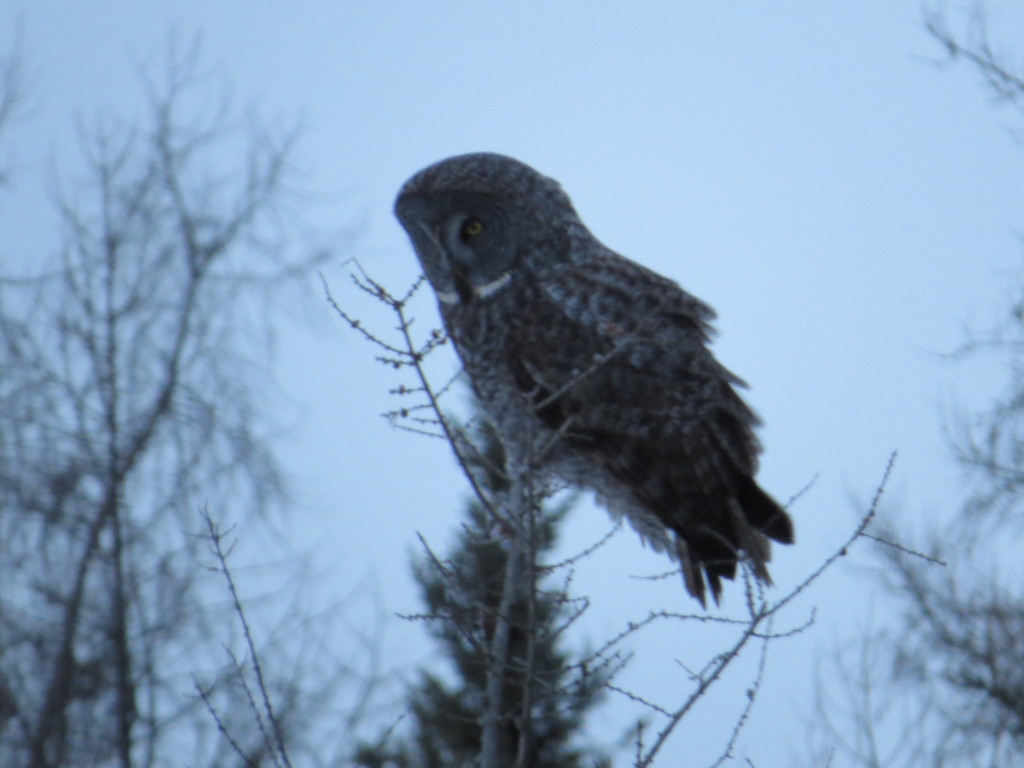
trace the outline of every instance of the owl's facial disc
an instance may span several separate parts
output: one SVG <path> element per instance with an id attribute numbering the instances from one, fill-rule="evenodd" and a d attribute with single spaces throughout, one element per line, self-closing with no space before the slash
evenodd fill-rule
<path id="1" fill-rule="evenodd" d="M 396 214 L 409 234 L 421 263 L 440 301 L 448 305 L 465 305 L 491 298 L 510 285 L 516 260 L 515 235 L 516 219 L 506 202 L 497 198 L 459 192 L 401 195 L 396 202 Z"/>
<path id="2" fill-rule="evenodd" d="M 487 299 L 502 290 L 511 281 L 510 262 L 506 249 L 495 235 L 498 223 L 496 219 L 457 211 L 444 219 L 437 232 L 437 240 L 448 262 L 454 290 L 450 292 L 438 291 L 439 300 L 449 304 L 467 304 L 473 301 Z"/>

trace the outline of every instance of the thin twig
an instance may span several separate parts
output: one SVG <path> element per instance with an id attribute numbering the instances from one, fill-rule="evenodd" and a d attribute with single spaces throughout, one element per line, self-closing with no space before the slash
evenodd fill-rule
<path id="1" fill-rule="evenodd" d="M 233 576 L 227 562 L 227 556 L 222 545 L 223 535 L 217 527 L 208 511 L 203 509 L 203 517 L 206 523 L 211 549 L 219 565 L 218 569 L 223 576 L 228 587 L 234 611 L 241 625 L 245 642 L 251 661 L 264 712 L 270 723 L 273 730 L 274 742 L 268 745 L 275 750 L 286 768 L 292 768 L 285 744 L 284 734 L 271 702 L 262 667 L 250 626 L 235 584 Z"/>
<path id="2" fill-rule="evenodd" d="M 924 553 L 893 541 L 864 532 L 862 537 L 896 550 L 902 553 L 915 557 L 936 565 L 947 567 L 948 563 L 940 558 Z"/>
<path id="3" fill-rule="evenodd" d="M 726 669 L 739 655 L 748 642 L 755 636 L 754 632 L 760 623 L 767 617 L 767 612 L 754 617 L 747 630 L 743 632 L 733 646 L 715 660 L 708 674 L 701 677 L 695 689 L 682 705 L 671 714 L 668 721 L 658 734 L 654 742 L 636 768 L 646 768 L 652 764 L 655 758 L 677 726 L 693 708 L 711 686 L 719 679 Z"/>
<path id="4" fill-rule="evenodd" d="M 878 514 L 880 501 L 894 468 L 898 452 L 894 449 L 889 456 L 882 478 L 877 487 L 871 503 L 855 529 L 848 539 L 817 568 L 786 595 L 772 606 L 771 612 L 774 614 L 808 588 L 813 583 L 840 558 L 845 556 L 852 545 L 859 539 L 864 537 L 864 533 Z"/>
<path id="5" fill-rule="evenodd" d="M 216 724 L 220 733 L 227 741 L 233 750 L 245 763 L 250 768 L 259 768 L 244 751 L 241 746 L 234 738 L 227 728 L 210 698 L 209 693 L 199 682 L 193 674 L 193 680 L 194 686 L 209 713 Z"/>
<path id="6" fill-rule="evenodd" d="M 741 732 L 748 721 L 762 684 L 766 665 L 768 648 L 769 644 L 767 640 L 762 640 L 757 670 L 753 681 L 746 694 L 747 700 L 742 711 L 735 724 L 725 747 L 717 760 L 712 764 L 711 768 L 717 768 L 733 757 L 732 752 Z M 774 637 L 770 631 L 761 637 Z"/>

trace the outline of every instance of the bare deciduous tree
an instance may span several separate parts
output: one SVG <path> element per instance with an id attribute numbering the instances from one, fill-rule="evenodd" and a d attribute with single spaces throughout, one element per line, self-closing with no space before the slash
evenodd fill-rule
<path id="1" fill-rule="evenodd" d="M 274 293 L 303 284 L 325 255 L 295 248 L 298 219 L 289 214 L 287 185 L 294 132 L 265 132 L 253 115 L 232 109 L 227 99 L 210 98 L 210 81 L 199 73 L 197 47 L 172 46 L 158 83 L 146 78 L 147 120 L 122 122 L 107 113 L 80 131 L 86 170 L 85 179 L 58 194 L 61 243 L 55 257 L 21 265 L 20 274 L 6 261 L 0 274 L 0 641 L 0 751 L 5 766 L 76 766 L 229 765 L 242 753 L 227 748 L 193 687 L 194 675 L 219 711 L 233 713 L 232 733 L 249 765 L 272 764 L 272 745 L 250 717 L 234 673 L 245 660 L 225 663 L 221 643 L 232 639 L 221 587 L 200 566 L 206 544 L 199 508 L 210 507 L 218 519 L 260 521 L 286 499 L 284 479 L 269 438 L 273 426 L 262 409 L 261 367 L 255 334 L 270 328 Z M 295 622 L 259 638 L 275 661 L 266 671 L 266 686 L 284 724 L 278 736 L 294 749 L 303 749 L 329 706 L 342 669 L 330 653 L 303 660 Z M 6 61 L 0 71 L 0 117 L 8 117 L 18 94 L 17 67 Z"/>
<path id="2" fill-rule="evenodd" d="M 1024 500 L 1024 296 L 1020 285 L 1003 323 L 983 338 L 970 338 L 958 353 L 962 357 L 996 352 L 1006 364 L 1009 384 L 988 410 L 967 418 L 951 431 L 953 456 L 964 472 L 966 500 L 948 526 L 931 528 L 921 553 L 887 545 L 879 549 L 883 579 L 897 602 L 897 625 L 872 631 L 856 642 L 852 652 L 839 652 L 818 688 L 839 690 L 825 697 L 811 765 L 830 758 L 830 765 L 869 768 L 880 766 L 980 766 L 999 768 L 1020 765 L 1024 759 L 1024 599 L 1019 574 L 1020 514 Z M 999 99 L 1024 113 L 1024 80 L 994 43 L 981 5 L 974 5 L 964 38 L 952 32 L 947 16 L 934 14 L 925 22 L 929 33 L 943 45 L 951 61 L 964 60 L 976 68 Z M 892 523 L 878 538 L 893 540 Z M 844 711 L 839 702 L 855 703 Z"/>

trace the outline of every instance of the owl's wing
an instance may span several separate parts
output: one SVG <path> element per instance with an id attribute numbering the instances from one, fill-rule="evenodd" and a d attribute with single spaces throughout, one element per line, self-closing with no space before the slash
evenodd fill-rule
<path id="1" fill-rule="evenodd" d="M 508 357 L 519 388 L 533 398 L 540 417 L 576 450 L 589 456 L 626 488 L 640 507 L 653 513 L 682 540 L 680 553 L 688 589 L 703 601 L 704 572 L 717 601 L 721 577 L 733 578 L 739 552 L 746 552 L 759 576 L 767 581 L 768 547 L 760 533 L 782 541 L 792 540 L 792 529 L 786 514 L 753 481 L 760 449 L 752 430 L 758 419 L 732 388 L 743 383 L 714 359 L 707 347 L 714 311 L 669 280 L 610 252 L 583 264 L 568 264 L 548 274 L 511 324 Z"/>

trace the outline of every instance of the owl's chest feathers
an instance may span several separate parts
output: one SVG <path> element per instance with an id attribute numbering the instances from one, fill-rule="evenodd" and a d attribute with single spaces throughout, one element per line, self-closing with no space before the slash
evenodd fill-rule
<path id="1" fill-rule="evenodd" d="M 658 551 L 672 551 L 665 529 L 650 512 L 638 505 L 628 489 L 611 473 L 603 462 L 597 461 L 572 438 L 574 418 L 563 413 L 549 414 L 547 404 L 558 399 L 557 392 L 548 392 L 538 385 L 531 388 L 524 380 L 520 346 L 529 335 L 517 327 L 516 320 L 524 311 L 533 322 L 540 318 L 557 326 L 557 312 L 547 312 L 544 296 L 509 293 L 492 301 L 453 306 L 445 312 L 446 325 L 462 360 L 466 374 L 482 407 L 496 427 L 506 448 L 523 452 L 522 458 L 541 471 L 541 483 L 556 477 L 571 485 L 594 490 L 603 504 L 615 515 L 626 514 L 635 529 Z M 572 330 L 549 327 L 549 331 L 564 342 L 567 354 L 571 354 Z"/>
<path id="2" fill-rule="evenodd" d="M 483 300 L 450 307 L 445 313 L 445 323 L 461 359 L 469 381 L 483 408 L 505 438 L 521 445 L 548 437 L 551 431 L 537 413 L 538 392 L 523 381 L 522 364 L 518 357 L 517 345 L 521 340 L 515 338 L 516 319 L 521 313 L 533 311 L 537 297 L 527 290 L 510 290 Z"/>
<path id="3" fill-rule="evenodd" d="M 484 406 L 489 409 L 495 396 L 506 397 L 515 387 L 515 382 L 509 371 L 506 359 L 510 333 L 510 320 L 522 298 L 510 291 L 490 298 L 452 306 L 445 314 L 445 321 L 449 334 L 453 340 L 474 390 Z"/>

